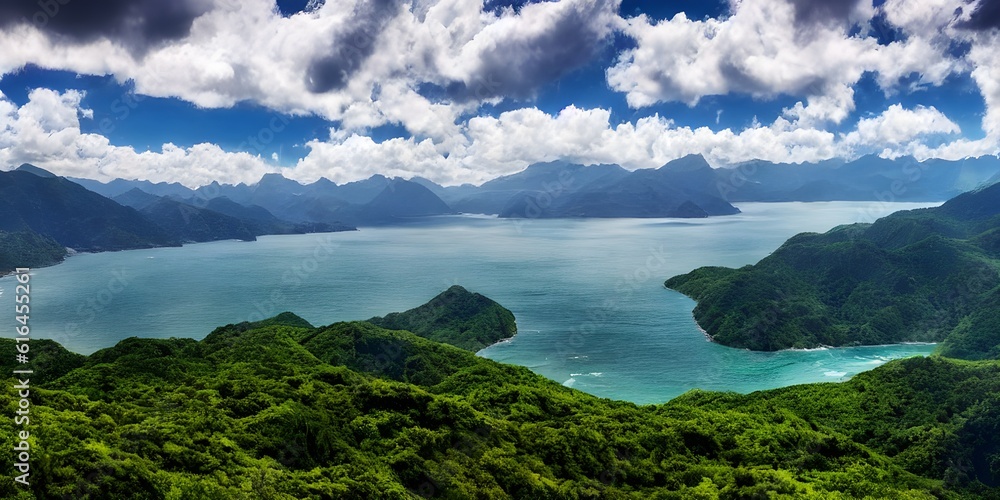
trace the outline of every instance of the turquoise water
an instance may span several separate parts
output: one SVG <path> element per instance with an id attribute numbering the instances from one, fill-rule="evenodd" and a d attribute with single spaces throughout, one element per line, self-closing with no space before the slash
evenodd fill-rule
<path id="1" fill-rule="evenodd" d="M 367 318 L 417 306 L 455 283 L 493 298 L 515 312 L 520 332 L 515 338 L 479 352 L 484 357 L 525 366 L 556 381 L 601 396 L 643 403 L 663 402 L 693 388 L 746 392 L 801 383 L 842 380 L 894 358 L 931 353 L 933 345 L 912 345 L 758 353 L 723 347 L 706 341 L 692 318 L 693 301 L 661 285 L 666 278 L 705 265 L 739 266 L 756 262 L 794 234 L 803 231 L 824 231 L 844 222 L 870 221 L 893 210 L 928 205 L 836 202 L 814 203 L 741 204 L 742 215 L 696 220 L 644 219 L 508 221 L 488 217 L 460 216 L 430 218 L 402 226 L 343 233 L 262 237 L 256 242 L 217 242 L 169 248 L 75 255 L 61 265 L 32 271 L 32 331 L 34 336 L 53 338 L 76 352 L 89 353 L 131 336 L 202 338 L 216 326 L 267 317 L 289 309 L 316 325 Z M 13 325 L 13 278 L 0 278 L 0 311 L 8 311 Z"/>

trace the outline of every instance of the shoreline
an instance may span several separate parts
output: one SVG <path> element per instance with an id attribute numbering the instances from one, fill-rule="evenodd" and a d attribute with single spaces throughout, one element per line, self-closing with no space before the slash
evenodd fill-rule
<path id="1" fill-rule="evenodd" d="M 724 347 L 734 349 L 758 353 L 802 352 L 811 352 L 835 349 L 847 349 L 871 347 L 892 347 L 912 345 L 913 346 L 937 346 L 941 342 L 908 341 L 886 344 L 864 344 L 844 346 L 840 346 L 820 345 L 816 347 L 802 348 L 788 348 L 771 351 L 755 350 L 747 348 L 741 348 L 729 346 L 720 343 L 714 340 L 714 337 L 710 334 L 699 324 L 692 311 L 692 319 L 696 327 L 705 337 L 708 342 Z"/>
<path id="2" fill-rule="evenodd" d="M 269 236 L 286 236 L 320 234 L 332 234 L 344 232 L 359 231 L 358 228 L 335 231 L 304 233 L 274 234 L 264 234 L 255 236 L 255 240 L 244 240 L 233 238 L 214 240 L 199 242 L 192 241 L 188 242 L 183 242 L 177 245 L 148 246 L 132 248 L 113 249 L 101 250 L 76 250 L 69 247 L 65 247 L 67 252 L 64 258 L 59 261 L 50 264 L 34 266 L 30 266 L 30 269 L 39 269 L 57 266 L 64 263 L 70 258 L 77 255 L 88 254 L 95 254 L 130 251 L 170 248 L 181 248 L 191 245 L 222 242 L 240 242 L 251 243 L 255 242 L 257 238 Z M 16 274 L 13 270 L 0 275 L 0 279 Z"/>
<path id="3" fill-rule="evenodd" d="M 512 336 L 504 338 L 489 344 L 474 352 L 477 357 L 483 351 L 497 345 L 511 342 L 520 332 L 518 329 Z M 516 322 L 515 327 L 516 329 Z"/>

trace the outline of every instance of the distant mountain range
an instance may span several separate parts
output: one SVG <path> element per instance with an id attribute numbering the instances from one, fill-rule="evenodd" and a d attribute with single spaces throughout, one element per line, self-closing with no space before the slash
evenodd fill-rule
<path id="1" fill-rule="evenodd" d="M 891 160 L 868 155 L 853 161 L 830 160 L 818 163 L 788 164 L 754 161 L 727 168 L 712 168 L 701 155 L 689 155 L 654 169 L 627 170 L 617 165 L 582 165 L 561 161 L 533 164 L 520 172 L 494 179 L 481 185 L 442 186 L 424 178 L 400 179 L 380 175 L 340 185 L 324 178 L 305 185 L 275 173 L 264 175 L 255 185 L 214 183 L 193 190 L 181 184 L 117 179 L 107 183 L 84 179 L 63 178 L 27 163 L 14 171 L 0 173 L 0 231 L 11 233 L 31 232 L 77 250 L 91 251 L 149 247 L 225 239 L 253 240 L 259 235 L 333 231 L 365 226 L 403 223 L 414 218 L 459 213 L 495 214 L 502 218 L 671 217 L 689 218 L 728 215 L 740 212 L 732 203 L 745 202 L 863 200 L 880 201 L 943 201 L 973 188 L 1000 180 L 1000 161 L 995 155 L 956 161 L 934 160 L 918 162 L 910 156 Z M 40 239 L 27 235 L 20 238 L 18 245 Z"/>
<path id="2" fill-rule="evenodd" d="M 701 155 L 689 155 L 654 169 L 629 171 L 617 165 L 582 165 L 561 161 L 533 164 L 520 172 L 492 180 L 480 185 L 442 186 L 424 178 L 392 179 L 380 175 L 341 185 L 325 179 L 304 185 L 277 174 L 268 174 L 255 184 L 224 185 L 216 182 L 195 190 L 179 184 L 116 180 L 106 183 L 83 179 L 72 179 L 95 192 L 114 198 L 136 188 L 150 194 L 170 197 L 201 208 L 221 196 L 240 205 L 261 207 L 280 219 L 302 223 L 341 223 L 360 226 L 398 223 L 413 217 L 459 213 L 495 214 L 505 218 L 652 217 L 701 217 L 736 214 L 740 210 L 731 204 L 740 202 L 819 201 L 943 201 L 988 182 L 1000 179 L 1000 161 L 995 155 L 958 161 L 930 160 L 919 162 L 910 156 L 891 160 L 869 155 L 852 161 L 832 160 L 815 163 L 792 164 L 752 161 L 729 168 L 712 168 Z"/>
<path id="3" fill-rule="evenodd" d="M 45 255 L 45 259 L 36 259 L 32 265 L 52 264 L 61 260 L 67 247 L 79 251 L 104 251 L 179 245 L 186 242 L 201 242 L 227 239 L 254 240 L 258 235 L 337 231 L 356 229 L 346 224 L 284 222 L 260 207 L 240 205 L 221 196 L 201 203 L 178 195 L 191 194 L 181 186 L 142 184 L 153 191 L 171 193 L 167 196 L 158 196 L 134 187 L 118 194 L 112 199 L 87 189 L 79 184 L 26 163 L 12 172 L 0 172 L 0 263 L 17 261 L 27 265 L 24 255 L 31 254 Z M 117 181 L 112 183 L 116 189 L 127 187 L 132 181 Z M 52 244 L 57 244 L 60 251 L 53 251 Z M 1 265 L 1 272 L 10 271 Z"/>
<path id="4" fill-rule="evenodd" d="M 240 205 L 266 211 L 279 219 L 301 224 L 376 225 L 399 223 L 408 218 L 456 213 L 430 190 L 419 183 L 377 175 L 365 180 L 339 185 L 324 179 L 306 186 L 277 174 L 267 174 L 255 185 L 228 185 L 215 182 L 195 190 L 176 184 L 154 184 L 147 181 L 127 181 L 119 179 L 106 183 L 83 179 L 72 179 L 95 192 L 114 198 L 135 189 L 151 194 L 160 194 L 197 207 L 207 207 L 221 198 Z"/>

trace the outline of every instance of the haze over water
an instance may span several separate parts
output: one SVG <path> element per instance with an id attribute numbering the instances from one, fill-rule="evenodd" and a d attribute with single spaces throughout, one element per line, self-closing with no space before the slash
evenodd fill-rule
<path id="1" fill-rule="evenodd" d="M 491 217 L 461 216 L 431 218 L 396 227 L 368 228 L 357 232 L 262 237 L 256 242 L 217 242 L 169 248 L 78 255 L 57 266 L 35 270 L 32 280 L 32 336 L 53 338 L 75 352 L 90 353 L 131 336 L 202 338 L 219 325 L 263 318 L 289 309 L 318 326 L 344 320 L 358 320 L 418 306 L 455 283 L 485 295 L 514 311 L 520 333 L 512 340 L 482 350 L 480 356 L 525 366 L 556 381 L 600 396 L 646 403 L 663 402 L 693 388 L 746 392 L 801 383 L 842 380 L 894 358 L 929 354 L 935 346 L 912 345 L 756 353 L 708 343 L 691 316 L 694 301 L 661 285 L 666 278 L 706 265 L 740 266 L 756 262 L 799 231 L 824 231 L 842 223 L 869 222 L 894 210 L 931 205 L 831 202 L 827 203 L 742 203 L 743 215 L 701 219 L 499 220 Z M 13 278 L 0 278 L 0 310 L 13 310 Z"/>

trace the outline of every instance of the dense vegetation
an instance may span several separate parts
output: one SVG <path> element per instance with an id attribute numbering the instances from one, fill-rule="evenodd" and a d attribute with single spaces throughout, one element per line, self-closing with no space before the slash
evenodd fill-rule
<path id="1" fill-rule="evenodd" d="M 663 405 L 643 406 L 597 398 L 562 386 L 524 369 L 476 357 L 472 351 L 516 333 L 513 314 L 489 299 L 454 286 L 422 307 L 370 320 L 316 327 L 289 312 L 257 323 L 232 324 L 217 329 L 201 340 L 131 338 L 88 356 L 75 355 L 50 340 L 32 340 L 31 488 L 17 486 L 11 473 L 0 475 L 1 498 L 726 498 L 1000 498 L 1000 360 L 961 361 L 941 356 L 894 361 L 841 384 L 803 385 L 745 395 L 693 391 Z M 697 318 L 720 342 L 761 349 L 814 345 L 945 339 L 944 353 L 974 359 L 1000 355 L 1000 274 L 1000 186 L 954 198 L 941 208 L 900 213 L 875 222 L 794 237 L 761 263 L 740 269 L 704 268 L 666 283 L 698 299 Z M 14 341 L 0 338 L 0 371 L 14 370 Z M 13 449 L 16 426 L 11 418 L 1 418 L 2 446 Z M 11 416 L 19 402 L 6 390 L 0 402 Z M 13 454 L 3 453 L 0 467 L 13 472 Z M 26 234 L 18 238 L 45 246 L 44 238 Z"/>
<path id="2" fill-rule="evenodd" d="M 39 235 L 29 230 L 13 232 L 0 231 L 0 276 L 4 275 L 19 267 L 42 267 L 52 265 L 61 262 L 66 256 L 66 249 L 50 238 Z"/>
<path id="3" fill-rule="evenodd" d="M 445 343 L 475 352 L 489 345 L 514 336 L 517 332 L 515 319 L 513 313 L 494 301 L 478 293 L 472 293 L 460 286 L 454 285 L 422 306 L 400 313 L 392 313 L 386 316 L 369 319 L 368 322 L 388 329 L 408 331 L 437 342 Z"/>
<path id="4" fill-rule="evenodd" d="M 22 490 L 7 473 L 0 480 L 2 498 L 618 498 L 998 498 L 1000 368 L 995 361 L 961 362 L 940 358 L 896 361 L 844 384 L 801 386 L 747 396 L 695 392 L 664 405 L 644 407 L 597 398 L 562 386 L 522 368 L 493 362 L 458 348 L 360 321 L 317 328 L 288 312 L 267 321 L 221 326 L 202 340 L 132 338 L 86 357 L 69 353 L 51 341 L 32 341 L 38 378 L 32 380 L 32 487 Z M 14 423 L 0 418 L 0 434 L 10 450 Z M 0 468 L 13 471 L 11 454 L 0 454 Z M 14 368 L 12 356 L 3 356 L 0 367 L 7 374 Z M 5 392 L 4 410 L 12 415 L 17 403 Z M 12 340 L 1 340 L 2 352 L 12 352 Z"/>
<path id="5" fill-rule="evenodd" d="M 694 311 L 696 320 L 718 343 L 757 350 L 888 343 L 907 341 L 943 341 L 942 352 L 950 356 L 971 359 L 1000 357 L 1000 275 L 998 271 L 1000 245 L 1000 184 L 980 190 L 961 195 L 936 208 L 899 212 L 869 224 L 843 225 L 823 234 L 808 233 L 796 235 L 758 264 L 737 269 L 708 267 L 666 280 L 666 285 L 699 301 Z"/>

